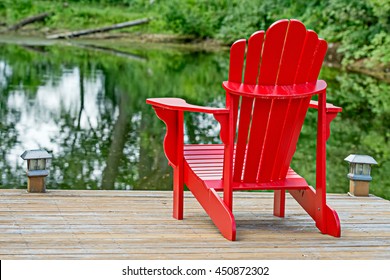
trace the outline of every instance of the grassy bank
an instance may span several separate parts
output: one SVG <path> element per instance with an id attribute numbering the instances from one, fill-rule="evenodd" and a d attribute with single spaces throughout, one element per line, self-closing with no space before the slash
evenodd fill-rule
<path id="1" fill-rule="evenodd" d="M 208 39 L 224 44 L 229 44 L 235 39 L 248 36 L 256 30 L 266 28 L 277 19 L 284 18 L 296 18 L 304 22 L 307 27 L 315 30 L 324 38 L 338 46 L 337 51 L 341 58 L 342 65 L 352 68 L 367 69 L 373 69 L 381 71 L 388 71 L 390 62 L 390 54 L 387 49 L 390 44 L 390 20 L 388 16 L 390 12 L 390 0 L 315 0 L 311 1 L 295 0 L 162 0 L 75 0 L 63 1 L 3 0 L 0 4 L 0 22 L 3 26 L 3 32 L 9 26 L 29 16 L 44 12 L 55 12 L 52 16 L 41 22 L 25 26 L 18 32 L 23 33 L 43 35 L 94 27 L 98 27 L 145 17 L 154 18 L 149 24 L 125 29 L 111 33 L 124 35 L 135 34 L 161 34 L 169 38 L 175 37 L 180 35 L 188 40 L 198 41 Z"/>

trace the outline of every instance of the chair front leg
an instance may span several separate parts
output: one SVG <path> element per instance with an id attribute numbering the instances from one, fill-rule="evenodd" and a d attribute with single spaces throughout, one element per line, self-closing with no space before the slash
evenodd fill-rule
<path id="1" fill-rule="evenodd" d="M 173 169 L 174 180 L 173 181 L 173 217 L 176 219 L 181 220 L 183 219 L 184 197 L 184 174 L 183 165 L 184 157 L 183 153 L 184 145 L 184 134 L 183 130 L 184 120 L 184 115 L 183 111 L 178 111 L 178 116 L 177 114 L 178 122 L 177 120 L 178 125 L 177 134 L 177 147 L 176 145 L 177 153 L 177 165 Z"/>
<path id="2" fill-rule="evenodd" d="M 167 128 L 164 140 L 164 151 L 169 163 L 173 169 L 173 217 L 180 220 L 183 219 L 184 191 L 183 170 L 183 164 L 184 134 L 183 129 L 184 123 L 184 115 L 183 111 L 165 109 L 155 106 L 153 106 L 157 116 L 165 123 Z"/>

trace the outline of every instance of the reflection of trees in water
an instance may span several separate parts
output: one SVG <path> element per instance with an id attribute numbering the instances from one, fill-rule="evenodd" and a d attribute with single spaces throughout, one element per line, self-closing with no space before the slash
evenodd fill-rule
<path id="1" fill-rule="evenodd" d="M 7 159 L 7 151 L 15 146 L 19 138 L 15 125 L 19 121 L 20 113 L 8 109 L 7 105 L 9 94 L 19 88 L 33 100 L 39 86 L 49 83 L 57 86 L 63 74 L 71 69 L 78 69 L 79 81 L 79 108 L 75 112 L 63 108 L 56 119 L 60 132 L 52 141 L 60 147 L 60 152 L 54 155 L 48 185 L 53 188 L 130 189 L 171 189 L 171 171 L 164 156 L 162 145 L 165 132 L 165 125 L 156 118 L 152 109 L 144 103 L 147 97 L 171 96 L 182 97 L 194 104 L 222 106 L 224 97 L 220 82 L 226 78 L 228 57 L 227 53 L 184 53 L 156 50 L 134 50 L 148 60 L 134 61 L 128 59 L 75 48 L 46 47 L 44 54 L 13 46 L 4 46 L 0 51 L 0 61 L 5 61 L 8 66 L 7 75 L 0 73 L 0 124 L 1 170 L 0 185 L 6 187 L 25 186 L 25 176 L 15 176 L 15 172 L 24 173 L 19 167 L 12 166 Z M 346 192 L 348 188 L 347 165 L 343 160 L 349 153 L 366 153 L 375 157 L 381 166 L 373 169 L 374 180 L 371 185 L 376 194 L 389 197 L 390 183 L 386 178 L 390 171 L 389 123 L 390 115 L 389 85 L 365 76 L 340 72 L 334 69 L 325 68 L 321 75 L 329 84 L 328 97 L 330 102 L 343 107 L 344 111 L 332 124 L 332 134 L 328 143 L 328 184 L 331 192 Z M 315 112 L 309 112 L 293 162 L 294 168 L 307 178 L 310 183 L 314 183 L 316 117 Z M 185 118 L 186 132 L 186 142 L 214 143 L 219 141 L 216 121 L 205 114 L 187 114 Z M 102 86 L 96 94 L 96 106 L 99 113 L 94 123 L 87 114 L 86 84 L 100 79 Z M 83 118 L 88 125 L 81 125 Z"/>
<path id="2" fill-rule="evenodd" d="M 121 93 L 119 96 L 119 113 L 112 130 L 111 142 L 110 146 L 108 150 L 108 154 L 105 168 L 104 168 L 102 176 L 101 189 L 113 189 L 119 173 L 119 167 L 120 161 L 123 156 L 124 147 L 130 130 L 131 122 L 131 114 L 128 109 L 129 99 L 129 95 L 125 93 Z"/>
<path id="3" fill-rule="evenodd" d="M 61 132 L 50 140 L 59 147 L 59 153 L 55 154 L 51 169 L 51 175 L 47 179 L 51 188 L 156 189 L 171 189 L 170 168 L 167 164 L 162 150 L 163 126 L 153 113 L 145 104 L 145 99 L 156 94 L 164 95 L 168 93 L 182 96 L 193 89 L 200 71 L 193 71 L 196 67 L 192 65 L 186 70 L 185 58 L 182 54 L 168 53 L 168 61 L 176 63 L 164 64 L 165 58 L 157 52 L 151 56 L 157 58 L 152 63 L 134 62 L 110 56 L 104 56 L 74 49 L 55 47 L 46 48 L 44 57 L 39 57 L 28 49 L 11 46 L 6 46 L 0 55 L 6 60 L 13 72 L 3 87 L 2 91 L 12 92 L 15 87 L 28 88 L 28 94 L 33 100 L 39 86 L 49 83 L 58 85 L 63 73 L 71 71 L 79 74 L 79 107 L 72 111 L 62 107 L 55 120 Z M 103 88 L 97 95 L 96 101 L 99 114 L 96 125 L 92 125 L 85 109 L 85 84 L 101 77 L 95 73 L 102 73 L 103 81 Z M 184 78 L 190 87 L 184 91 L 179 88 L 183 78 L 167 78 L 167 73 L 174 74 L 179 77 L 178 66 L 183 70 L 191 73 L 190 77 L 196 72 L 195 78 Z M 2 120 L 1 134 L 6 134 L 9 140 L 7 146 L 13 147 L 19 139 L 11 130 L 12 126 L 6 127 Z M 3 167 L 4 172 L 8 170 L 10 187 L 19 186 L 24 187 L 23 176 L 12 178 L 15 169 Z M 11 113 L 2 110 L 2 119 L 10 118 Z M 7 95 L 2 94 L 2 107 L 6 108 Z M 204 101 L 203 97 L 195 95 L 194 101 Z M 1 163 L 7 164 L 5 150 Z M 81 126 L 82 118 L 87 121 L 87 126 Z M 6 137 L 2 137 L 2 147 L 5 147 Z M 5 185 L 4 174 L 1 184 Z M 194 88 L 201 88 L 200 84 Z M 23 181 L 15 183 L 18 179 Z"/>

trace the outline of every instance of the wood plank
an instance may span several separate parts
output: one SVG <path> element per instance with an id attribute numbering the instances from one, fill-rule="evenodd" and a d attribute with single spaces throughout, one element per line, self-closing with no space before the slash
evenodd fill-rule
<path id="1" fill-rule="evenodd" d="M 82 191 L 50 190 L 44 194 L 29 194 L 24 190 L 1 190 L 0 191 L 0 259 L 176 259 L 390 259 L 390 201 L 373 196 L 360 198 L 334 194 L 328 195 L 328 203 L 338 211 L 342 227 L 342 238 L 335 238 L 320 234 L 309 217 L 289 195 L 286 200 L 286 218 L 282 219 L 272 215 L 273 192 L 242 192 L 234 194 L 235 202 L 234 207 L 237 224 L 238 238 L 237 242 L 230 242 L 224 239 L 196 201 L 189 192 L 185 192 L 185 215 L 182 221 L 171 218 L 172 192 L 122 191 Z"/>

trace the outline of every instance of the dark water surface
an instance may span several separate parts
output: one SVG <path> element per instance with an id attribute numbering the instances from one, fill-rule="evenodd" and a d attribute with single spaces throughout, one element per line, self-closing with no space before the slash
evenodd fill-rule
<path id="1" fill-rule="evenodd" d="M 228 66 L 228 53 L 224 51 L 214 52 L 179 50 L 165 47 L 146 48 L 142 46 L 124 49 L 116 53 L 104 48 L 97 50 L 86 46 L 82 48 L 62 45 L 27 45 L 4 43 L 0 46 L 0 188 L 26 188 L 25 164 L 19 156 L 27 149 L 44 148 L 54 154 L 47 183 L 48 189 L 84 189 L 171 190 L 172 175 L 162 150 L 162 142 L 165 132 L 165 126 L 154 114 L 153 109 L 144 103 L 146 98 L 167 96 L 182 97 L 193 104 L 223 106 L 225 97 L 220 83 L 227 78 Z M 343 111 L 332 124 L 331 138 L 328 142 L 328 192 L 347 193 L 349 183 L 346 177 L 348 165 L 343 159 L 351 153 L 370 154 L 380 163 L 372 170 L 371 193 L 390 199 L 390 85 L 370 77 L 324 67 L 320 77 L 328 82 L 328 101 L 343 107 Z M 292 165 L 311 184 L 315 184 L 315 153 L 316 113 L 309 111 Z M 185 118 L 186 142 L 219 143 L 217 123 L 208 115 L 187 114 Z"/>

